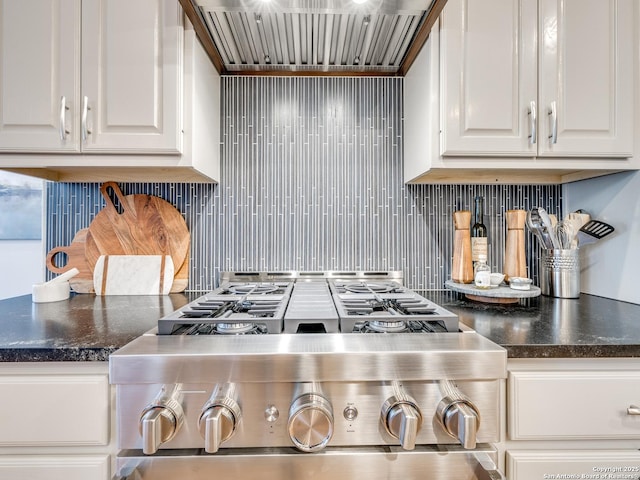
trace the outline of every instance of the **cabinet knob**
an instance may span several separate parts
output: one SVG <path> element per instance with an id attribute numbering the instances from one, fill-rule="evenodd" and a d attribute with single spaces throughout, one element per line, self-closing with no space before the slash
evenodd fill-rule
<path id="1" fill-rule="evenodd" d="M 640 415 L 640 407 L 637 406 L 632 404 L 627 409 L 627 414 L 630 415 Z"/>

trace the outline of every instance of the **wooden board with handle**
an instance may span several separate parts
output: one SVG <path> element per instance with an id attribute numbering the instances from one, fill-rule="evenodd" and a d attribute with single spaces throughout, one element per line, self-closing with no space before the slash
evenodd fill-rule
<path id="1" fill-rule="evenodd" d="M 79 270 L 78 274 L 69 280 L 71 288 L 77 293 L 94 293 L 93 272 L 86 259 L 85 254 L 85 245 L 88 229 L 84 228 L 77 231 L 70 245 L 56 247 L 50 250 L 46 257 L 46 266 L 51 273 L 61 274 L 75 267 Z M 65 254 L 67 258 L 65 266 L 58 264 L 58 254 Z"/>
<path id="2" fill-rule="evenodd" d="M 100 255 L 169 255 L 177 269 L 178 281 L 172 292 L 183 291 L 188 281 L 188 263 L 190 236 L 185 220 L 175 207 L 159 197 L 142 194 L 124 195 L 115 182 L 107 182 L 101 186 L 101 192 L 106 202 L 105 208 L 98 213 L 90 224 L 85 244 L 85 256 L 92 271 Z M 120 212 L 116 207 L 109 194 L 110 188 L 120 204 Z M 186 274 L 187 282 L 183 281 Z"/>

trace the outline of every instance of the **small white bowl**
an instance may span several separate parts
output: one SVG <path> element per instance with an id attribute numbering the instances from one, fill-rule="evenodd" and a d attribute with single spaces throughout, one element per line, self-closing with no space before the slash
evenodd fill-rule
<path id="1" fill-rule="evenodd" d="M 62 301 L 68 299 L 70 296 L 70 285 L 68 281 L 61 281 L 57 282 L 51 282 L 36 284 L 32 285 L 32 301 L 35 303 L 42 303 Z"/>
<path id="2" fill-rule="evenodd" d="M 504 279 L 505 275 L 501 273 L 491 273 L 490 276 L 490 280 L 491 286 L 499 286 L 502 282 Z"/>
<path id="3" fill-rule="evenodd" d="M 511 289 L 520 290 L 529 290 L 532 283 L 531 279 L 523 277 L 511 277 L 509 281 L 510 287 Z"/>

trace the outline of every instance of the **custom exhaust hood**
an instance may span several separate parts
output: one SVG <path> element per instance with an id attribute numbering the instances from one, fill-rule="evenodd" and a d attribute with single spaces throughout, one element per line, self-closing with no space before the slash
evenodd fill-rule
<path id="1" fill-rule="evenodd" d="M 405 75 L 428 36 L 431 29 L 447 0 L 179 0 L 213 63 L 221 74 L 308 75 Z"/>

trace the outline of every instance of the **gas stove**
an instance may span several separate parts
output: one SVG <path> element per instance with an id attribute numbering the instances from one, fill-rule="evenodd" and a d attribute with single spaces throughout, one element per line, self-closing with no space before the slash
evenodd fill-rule
<path id="1" fill-rule="evenodd" d="M 195 300 L 180 310 L 158 320 L 159 335 L 180 335 L 290 333 L 417 333 L 457 332 L 459 327 L 457 316 L 399 284 L 399 272 L 344 272 L 320 274 L 316 272 L 289 272 L 270 275 L 283 280 L 271 281 L 269 275 L 244 273 L 240 275 L 225 272 L 221 287 Z"/>
<path id="2" fill-rule="evenodd" d="M 222 274 L 220 287 L 195 299 L 184 307 L 158 321 L 158 327 L 133 341 L 110 356 L 110 382 L 116 386 L 117 437 L 120 450 L 116 463 L 121 478 L 168 480 L 189 471 L 194 480 L 218 476 L 272 479 L 293 478 L 345 480 L 365 475 L 373 480 L 392 478 L 419 479 L 428 470 L 430 478 L 500 478 L 495 465 L 498 453 L 492 443 L 500 440 L 500 391 L 506 377 L 506 351 L 458 322 L 457 316 L 406 287 L 401 272 L 233 272 Z"/>
<path id="3" fill-rule="evenodd" d="M 257 282 L 227 282 L 217 289 L 195 300 L 179 310 L 159 320 L 158 325 L 158 334 L 163 335 L 180 334 L 185 335 L 224 334 L 247 334 L 282 333 L 284 313 L 289 301 L 294 284 L 290 282 Z"/>

